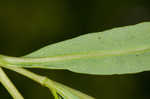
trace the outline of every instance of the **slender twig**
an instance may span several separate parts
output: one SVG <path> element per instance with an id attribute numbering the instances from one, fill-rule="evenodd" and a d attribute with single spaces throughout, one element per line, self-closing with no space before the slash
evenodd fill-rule
<path id="1" fill-rule="evenodd" d="M 0 68 L 0 81 L 8 91 L 10 94 L 14 99 L 24 99 L 23 96 L 22 96 L 14 85 L 5 73 L 1 67 Z"/>
<path id="2" fill-rule="evenodd" d="M 12 66 L 3 60 L 1 56 L 0 58 L 0 66 L 1 66 L 5 68 L 9 69 L 18 73 L 31 79 L 44 86 L 50 89 L 50 90 L 55 98 L 56 99 L 60 99 L 60 96 L 59 95 L 63 96 L 63 98 L 68 99 L 72 99 L 73 96 L 74 98 L 75 99 L 79 99 L 79 96 L 82 99 L 94 99 L 94 98 L 82 93 L 81 93 L 78 91 L 72 89 L 63 85 L 51 80 L 52 79 L 47 78 L 47 77 L 36 74 L 27 70 L 23 68 Z"/>
<path id="3" fill-rule="evenodd" d="M 5 61 L 3 59 L 1 54 L 0 57 L 0 66 L 4 67 L 5 68 L 9 69 L 18 73 L 31 79 L 44 86 L 50 89 L 50 90 L 55 98 L 56 99 L 60 99 L 60 96 L 59 95 L 63 96 L 63 98 L 68 99 L 72 99 L 73 96 L 74 98 L 75 99 L 80 99 L 78 98 L 85 99 L 94 99 L 94 98 L 78 91 L 72 89 L 64 85 L 58 83 L 44 76 L 39 75 L 29 71 L 23 68 L 12 66 Z"/>
<path id="4" fill-rule="evenodd" d="M 53 83 L 53 81 L 49 79 L 48 78 L 34 73 L 22 68 L 15 67 L 11 67 L 7 66 L 9 67 L 4 67 L 6 68 L 14 71 L 29 78 L 44 86 L 50 89 L 50 90 L 55 98 L 55 99 L 59 99 L 57 93 L 55 86 Z"/>

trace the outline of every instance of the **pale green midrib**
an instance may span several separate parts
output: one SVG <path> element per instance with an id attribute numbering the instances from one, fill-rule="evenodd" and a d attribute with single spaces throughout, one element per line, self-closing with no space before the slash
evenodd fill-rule
<path id="1" fill-rule="evenodd" d="M 128 54 L 135 54 L 143 52 L 148 52 L 150 51 L 150 47 L 142 47 L 144 48 L 140 48 L 120 51 L 113 51 L 107 52 L 109 51 L 101 52 L 103 51 L 88 52 L 84 53 L 86 52 L 75 54 L 71 54 L 60 56 L 47 57 L 37 58 L 30 58 L 16 57 L 12 57 L 0 55 L 0 64 L 1 64 L 1 60 L 3 60 L 2 62 L 3 62 L 11 64 L 26 63 L 38 63 L 49 62 L 62 61 L 74 59 L 86 58 L 93 57 L 108 56 L 114 56 Z"/>

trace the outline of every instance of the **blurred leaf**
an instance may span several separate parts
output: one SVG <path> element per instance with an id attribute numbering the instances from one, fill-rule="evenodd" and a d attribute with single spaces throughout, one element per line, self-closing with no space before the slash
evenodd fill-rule
<path id="1" fill-rule="evenodd" d="M 81 92 L 71 88 L 59 83 L 55 82 L 56 88 L 57 91 L 60 98 L 61 99 L 94 99 L 94 98 L 85 94 Z"/>
<path id="2" fill-rule="evenodd" d="M 21 58 L 15 58 L 11 57 L 3 56 L 2 57 L 7 64 L 13 66 L 23 67 L 34 68 L 60 69 L 66 69 L 74 72 L 90 74 L 96 74 L 100 75 L 102 74 L 106 75 L 115 74 L 134 73 L 143 71 L 148 70 L 150 70 L 150 22 L 146 22 L 144 23 L 138 24 L 136 25 L 123 27 L 121 28 L 117 28 L 102 32 L 96 33 L 92 33 L 77 37 L 73 39 L 68 40 L 58 43 L 47 46 L 39 50 L 25 56 Z"/>

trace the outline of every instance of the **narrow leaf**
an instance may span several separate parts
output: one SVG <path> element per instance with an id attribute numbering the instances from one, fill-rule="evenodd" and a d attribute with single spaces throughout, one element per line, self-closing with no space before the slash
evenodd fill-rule
<path id="1" fill-rule="evenodd" d="M 71 88 L 62 84 L 55 82 L 56 88 L 57 91 L 61 98 L 59 99 L 63 98 L 61 99 L 96 99 L 83 93 L 77 90 Z"/>
<path id="2" fill-rule="evenodd" d="M 92 33 L 81 36 L 68 40 L 47 46 L 39 50 L 20 58 L 9 57 L 5 56 L 1 56 L 1 58 L 7 65 L 8 66 L 16 66 L 20 67 L 37 68 L 58 69 L 64 69 L 69 70 L 74 72 L 90 74 L 105 75 L 116 74 L 135 73 L 150 70 L 150 22 L 144 22 L 146 23 L 142 23 L 135 25 L 122 27 L 120 28 L 116 28 L 106 31 L 102 32 Z"/>

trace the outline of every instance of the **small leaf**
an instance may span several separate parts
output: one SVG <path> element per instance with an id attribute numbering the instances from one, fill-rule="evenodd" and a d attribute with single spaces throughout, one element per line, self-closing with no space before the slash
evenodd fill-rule
<path id="1" fill-rule="evenodd" d="M 20 58 L 9 57 L 5 56 L 1 56 L 1 57 L 5 63 L 9 66 L 16 66 L 20 67 L 37 68 L 58 69 L 64 69 L 69 70 L 75 72 L 88 74 L 107 75 L 116 74 L 135 73 L 150 70 L 150 22 L 144 22 L 146 23 L 142 23 L 135 25 L 112 29 L 107 31 L 102 32 L 92 33 L 81 36 L 68 40 L 47 46 L 39 50 Z"/>
<path id="2" fill-rule="evenodd" d="M 56 88 L 57 91 L 60 98 L 61 99 L 96 99 L 92 97 L 85 94 L 81 92 L 71 88 L 62 84 L 55 82 Z"/>

